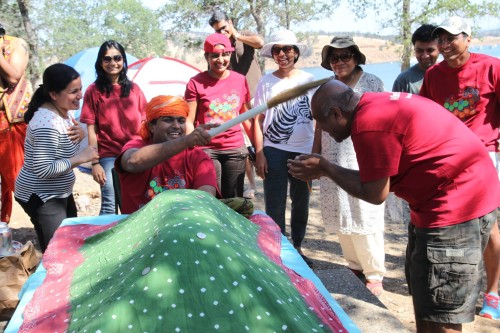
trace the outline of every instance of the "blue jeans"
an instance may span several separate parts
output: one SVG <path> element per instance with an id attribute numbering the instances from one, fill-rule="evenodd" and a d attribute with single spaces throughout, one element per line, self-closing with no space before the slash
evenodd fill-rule
<path id="1" fill-rule="evenodd" d="M 115 194 L 113 184 L 112 173 L 111 171 L 114 166 L 115 161 L 117 157 L 107 157 L 99 159 L 99 161 L 105 172 L 106 180 L 105 184 L 101 188 L 101 206 L 100 210 L 99 215 L 111 214 L 115 214 Z"/>
<path id="2" fill-rule="evenodd" d="M 308 219 L 308 215 L 310 192 L 308 183 L 297 179 L 293 177 L 288 173 L 287 160 L 292 159 L 301 154 L 292 152 L 285 151 L 271 147 L 264 147 L 264 153 L 267 161 L 268 171 L 264 180 L 264 197 L 266 213 L 278 224 L 283 235 L 286 229 L 285 217 L 288 183 L 290 183 L 291 213 L 291 236 L 294 247 L 300 247 L 305 236 Z"/>

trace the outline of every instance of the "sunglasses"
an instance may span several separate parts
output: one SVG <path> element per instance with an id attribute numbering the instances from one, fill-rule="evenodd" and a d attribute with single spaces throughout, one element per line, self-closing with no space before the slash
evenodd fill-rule
<path id="1" fill-rule="evenodd" d="M 282 51 L 286 54 L 287 54 L 291 53 L 294 48 L 293 46 L 287 45 L 288 46 L 278 47 L 274 46 L 271 51 L 273 55 L 279 55 L 281 52 Z"/>
<path id="2" fill-rule="evenodd" d="M 123 59 L 122 55 L 116 55 L 112 56 L 103 56 L 102 60 L 103 60 L 104 63 L 110 63 L 113 59 L 115 62 L 119 62 L 123 60 Z"/>
<path id="3" fill-rule="evenodd" d="M 340 59 L 343 62 L 347 62 L 352 58 L 354 54 L 352 53 L 343 53 L 339 55 L 337 54 L 331 54 L 329 58 L 329 62 L 332 64 L 335 64 L 339 62 Z"/>

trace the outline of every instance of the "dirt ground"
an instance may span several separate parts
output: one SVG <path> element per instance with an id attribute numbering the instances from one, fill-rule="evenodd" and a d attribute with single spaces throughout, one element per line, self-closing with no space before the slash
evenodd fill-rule
<path id="1" fill-rule="evenodd" d="M 385 241 L 387 274 L 384 280 L 385 291 L 380 298 L 381 302 L 399 319 L 410 332 L 415 332 L 415 325 L 411 299 L 407 292 L 407 287 L 404 276 L 404 256 L 406 241 L 406 229 L 403 223 L 387 220 L 385 231 Z M 313 183 L 310 207 L 310 215 L 306 238 L 303 247 L 304 253 L 314 260 L 314 271 L 333 269 L 335 265 L 345 264 L 341 254 L 340 246 L 335 235 L 325 233 L 319 208 L 319 187 L 317 183 Z M 79 210 L 79 216 L 90 216 L 98 214 L 100 202 L 100 193 L 98 185 L 93 181 L 91 176 L 76 169 L 77 180 L 74 191 Z M 13 230 L 13 239 L 23 243 L 30 240 L 37 245 L 35 232 L 27 216 L 19 205 L 15 203 L 10 226 Z M 487 333 L 500 332 L 500 323 L 476 316 L 475 322 L 464 325 L 464 333 Z M 254 202 L 255 209 L 264 210 L 262 187 L 262 182 L 257 180 L 257 192 Z M 0 331 L 2 331 L 7 321 L 0 321 Z M 479 312 L 480 301 L 478 301 L 476 313 Z"/>

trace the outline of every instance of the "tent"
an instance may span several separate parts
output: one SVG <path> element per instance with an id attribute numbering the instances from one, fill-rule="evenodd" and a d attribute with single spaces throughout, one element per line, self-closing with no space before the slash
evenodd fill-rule
<path id="1" fill-rule="evenodd" d="M 185 87 L 190 78 L 201 72 L 199 69 L 181 60 L 168 57 L 163 57 L 159 58 L 145 58 L 129 65 L 128 75 L 131 80 L 140 86 L 144 93 L 148 101 L 152 98 L 158 95 L 180 95 L 184 97 Z"/>
<path id="2" fill-rule="evenodd" d="M 68 65 L 72 67 L 78 71 L 81 77 L 82 83 L 82 92 L 84 93 L 90 84 L 95 81 L 96 77 L 95 69 L 94 65 L 98 55 L 99 47 L 93 47 L 81 51 L 64 61 L 64 64 Z M 128 65 L 138 61 L 136 57 L 126 53 Z M 81 110 L 81 107 L 76 113 L 76 118 L 79 119 Z"/>

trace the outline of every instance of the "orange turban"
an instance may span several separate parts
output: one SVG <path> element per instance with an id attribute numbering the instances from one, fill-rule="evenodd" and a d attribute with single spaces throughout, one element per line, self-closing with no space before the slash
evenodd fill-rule
<path id="1" fill-rule="evenodd" d="M 148 126 L 150 122 L 160 117 L 165 116 L 187 117 L 189 113 L 189 108 L 187 103 L 184 98 L 180 96 L 161 95 L 153 98 L 150 101 L 146 106 L 145 110 L 146 116 L 146 120 L 142 122 L 140 131 L 140 135 L 144 141 L 150 138 L 150 132 Z"/>

